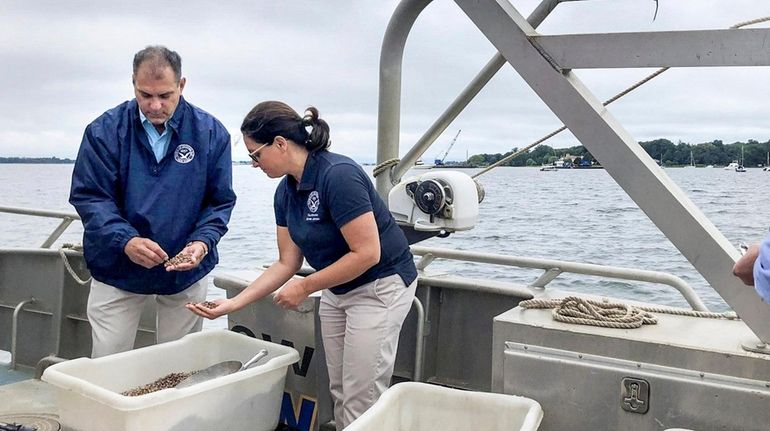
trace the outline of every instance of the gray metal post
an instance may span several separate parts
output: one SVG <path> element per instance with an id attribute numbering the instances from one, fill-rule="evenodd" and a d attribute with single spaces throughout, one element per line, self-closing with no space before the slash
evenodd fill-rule
<path id="1" fill-rule="evenodd" d="M 416 19 L 422 11 L 432 0 L 403 0 L 398 6 L 390 20 L 385 34 L 381 50 L 379 92 L 377 164 L 398 157 L 400 124 L 400 107 L 402 64 L 404 48 L 408 34 Z M 389 175 L 378 175 L 376 179 L 377 190 L 381 197 L 387 202 L 388 193 L 393 186 Z"/>
<path id="2" fill-rule="evenodd" d="M 416 336 L 414 366 L 413 381 L 419 382 L 422 381 L 422 377 L 424 366 L 423 364 L 425 335 L 424 331 L 425 319 L 425 313 L 424 308 L 419 298 L 415 297 L 413 301 L 413 305 L 416 312 L 417 325 L 416 326 Z"/>
<path id="3" fill-rule="evenodd" d="M 396 184 L 433 143 L 438 137 L 458 116 L 502 67 L 506 62 L 503 56 L 498 52 L 492 57 L 482 69 L 433 124 L 429 128 L 391 171 L 391 183 Z M 539 26 L 552 10 L 560 3 L 567 1 L 580 1 L 578 0 L 543 0 L 526 20 L 535 28 Z"/>
<path id="4" fill-rule="evenodd" d="M 405 42 L 414 20 L 430 1 L 414 1 L 406 0 L 400 4 L 387 29 L 383 44 L 380 63 L 380 87 L 378 129 L 378 147 L 377 162 L 381 163 L 398 157 L 400 122 L 401 68 Z M 498 52 L 492 58 L 436 121 L 430 127 L 400 162 L 390 171 L 390 175 L 378 175 L 376 182 L 378 193 L 385 199 L 393 186 L 446 128 L 463 110 L 505 63 L 505 59 Z M 559 3 L 578 0 L 543 0 L 528 18 L 534 27 L 538 26 Z"/>

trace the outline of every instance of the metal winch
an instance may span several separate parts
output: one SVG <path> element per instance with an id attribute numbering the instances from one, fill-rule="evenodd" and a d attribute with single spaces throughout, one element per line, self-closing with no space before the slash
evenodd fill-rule
<path id="1" fill-rule="evenodd" d="M 390 210 L 399 225 L 410 227 L 416 231 L 429 232 L 441 232 L 448 233 L 472 229 L 477 221 L 480 200 L 483 196 L 483 189 L 469 175 L 456 171 L 438 170 L 403 180 L 390 191 L 388 202 Z"/>

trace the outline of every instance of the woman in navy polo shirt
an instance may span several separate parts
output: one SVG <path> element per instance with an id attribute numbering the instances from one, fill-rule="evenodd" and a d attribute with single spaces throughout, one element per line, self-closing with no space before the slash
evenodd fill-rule
<path id="1" fill-rule="evenodd" d="M 329 151 L 329 127 L 314 107 L 309 107 L 304 118 L 283 102 L 267 101 L 257 105 L 245 117 L 241 130 L 254 167 L 259 167 L 271 178 L 283 177 L 275 193 L 274 201 L 279 259 L 235 298 L 218 301 L 214 309 L 190 305 L 190 309 L 203 317 L 214 318 L 239 309 L 281 288 L 274 296 L 274 303 L 285 308 L 295 308 L 313 292 L 322 290 L 319 313 L 337 430 L 341 430 L 370 407 L 388 386 L 392 375 L 400 329 L 414 299 L 417 273 L 406 239 L 363 169 L 350 158 Z M 302 266 L 303 257 L 317 272 L 303 278 L 291 278 Z"/>

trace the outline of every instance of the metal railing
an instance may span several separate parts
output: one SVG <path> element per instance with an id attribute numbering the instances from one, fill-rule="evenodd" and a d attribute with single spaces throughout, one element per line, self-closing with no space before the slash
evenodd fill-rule
<path id="1" fill-rule="evenodd" d="M 693 310 L 704 311 L 710 311 L 692 287 L 682 279 L 669 273 L 620 267 L 581 263 L 548 259 L 522 257 L 440 248 L 412 246 L 411 250 L 414 255 L 423 257 L 418 263 L 418 268 L 423 269 L 432 262 L 434 258 L 441 258 L 454 260 L 543 270 L 545 272 L 528 286 L 534 288 L 544 288 L 553 280 L 563 273 L 570 273 L 588 275 L 616 279 L 656 283 L 671 286 L 681 293 Z"/>
<path id="2" fill-rule="evenodd" d="M 25 215 L 52 218 L 62 219 L 61 223 L 57 226 L 39 248 L 49 248 L 60 237 L 73 221 L 81 219 L 76 213 L 71 213 L 60 211 L 43 210 L 30 208 L 10 207 L 0 206 L 0 213 L 5 213 Z"/>

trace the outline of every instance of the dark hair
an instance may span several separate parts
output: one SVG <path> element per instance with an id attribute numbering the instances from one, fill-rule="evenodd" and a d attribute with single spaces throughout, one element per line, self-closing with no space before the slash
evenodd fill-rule
<path id="1" fill-rule="evenodd" d="M 320 119 L 318 110 L 312 106 L 306 109 L 304 117 L 300 117 L 298 113 L 286 104 L 278 101 L 266 101 L 258 104 L 246 115 L 241 126 L 241 133 L 258 143 L 264 143 L 271 144 L 276 136 L 281 136 L 294 142 L 311 152 L 327 149 L 331 143 L 329 137 L 329 126 L 324 120 Z"/>
<path id="2" fill-rule="evenodd" d="M 133 74 L 134 80 L 139 67 L 146 62 L 151 62 L 151 67 L 156 70 L 166 66 L 171 67 L 176 79 L 177 83 L 181 80 L 182 75 L 181 68 L 181 58 L 178 53 L 160 45 L 148 46 L 135 54 L 133 61 Z"/>

